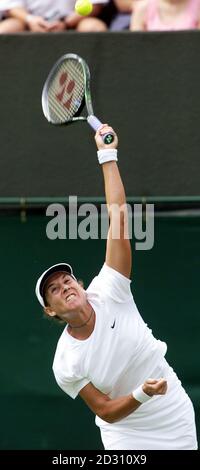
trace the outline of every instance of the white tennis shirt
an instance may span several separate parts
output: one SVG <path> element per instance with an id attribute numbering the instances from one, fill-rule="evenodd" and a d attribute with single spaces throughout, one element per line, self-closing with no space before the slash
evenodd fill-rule
<path id="1" fill-rule="evenodd" d="M 130 287 L 130 280 L 108 266 L 104 265 L 99 274 L 92 282 L 86 291 L 89 303 L 93 306 L 96 314 L 96 324 L 90 337 L 85 340 L 77 340 L 69 334 L 66 326 L 59 340 L 53 366 L 55 377 L 62 389 L 74 399 L 83 387 L 90 382 L 98 389 L 112 397 L 128 394 L 150 376 L 154 368 L 166 351 L 166 344 L 155 339 L 147 326 L 142 319 L 134 302 Z"/>
<path id="2" fill-rule="evenodd" d="M 164 358 L 167 348 L 166 343 L 156 339 L 141 317 L 135 304 L 130 288 L 130 280 L 111 268 L 104 264 L 98 276 L 93 279 L 86 292 L 89 302 L 96 312 L 96 320 L 94 329 L 90 337 L 85 340 L 79 340 L 69 335 L 66 326 L 58 342 L 53 364 L 53 369 L 56 380 L 61 389 L 74 399 L 83 387 L 90 382 L 98 389 L 112 398 L 127 395 L 150 377 L 157 378 L 165 376 L 168 382 L 168 393 L 164 396 L 156 396 L 144 404 L 137 410 L 125 418 L 113 424 L 108 423 L 96 416 L 96 423 L 100 428 L 105 449 L 145 449 L 186 448 L 195 448 L 194 414 L 191 403 L 175 373 Z M 189 413 L 190 431 L 185 429 L 185 416 Z M 189 443 L 184 441 L 184 434 L 189 435 Z M 180 421 L 184 415 L 184 422 Z"/>
<path id="3" fill-rule="evenodd" d="M 68 15 L 74 11 L 76 0 L 0 0 L 0 11 L 5 11 L 14 8 L 20 7 L 24 8 L 31 14 L 44 17 L 42 18 L 50 19 L 54 20 Z M 109 0 L 91 0 L 91 4 L 107 4 Z"/>

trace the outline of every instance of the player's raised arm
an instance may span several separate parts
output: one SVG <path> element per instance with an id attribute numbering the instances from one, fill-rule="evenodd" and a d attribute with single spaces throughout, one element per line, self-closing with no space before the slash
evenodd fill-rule
<path id="1" fill-rule="evenodd" d="M 106 264 L 120 273 L 129 278 L 131 271 L 131 250 L 130 241 L 128 237 L 128 218 L 125 192 L 124 188 L 117 164 L 117 151 L 118 139 L 112 128 L 105 123 L 97 132 L 95 138 L 98 149 L 98 154 L 99 162 L 102 166 L 105 186 L 105 193 L 110 222 L 107 242 L 106 257 Z M 114 133 L 114 141 L 109 145 L 104 144 L 102 137 L 102 135 L 109 132 Z"/>

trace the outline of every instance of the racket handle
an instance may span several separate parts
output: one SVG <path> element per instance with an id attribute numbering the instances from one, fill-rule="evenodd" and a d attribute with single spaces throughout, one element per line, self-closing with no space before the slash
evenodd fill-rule
<path id="1" fill-rule="evenodd" d="M 88 116 L 87 120 L 90 126 L 96 131 L 102 126 L 102 122 L 96 117 L 93 115 L 89 115 L 91 116 Z M 114 135 L 111 133 L 107 133 L 103 135 L 102 134 L 102 138 L 104 142 L 104 143 L 108 145 L 112 143 L 114 139 Z"/>

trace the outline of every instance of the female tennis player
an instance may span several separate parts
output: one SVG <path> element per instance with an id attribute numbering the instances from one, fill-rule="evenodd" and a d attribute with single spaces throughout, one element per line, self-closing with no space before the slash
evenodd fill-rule
<path id="1" fill-rule="evenodd" d="M 130 289 L 131 257 L 130 242 L 128 238 L 126 203 L 125 193 L 117 163 L 117 152 L 118 138 L 112 128 L 104 124 L 97 133 L 95 138 L 98 149 L 98 159 L 103 171 L 106 199 L 110 220 L 106 251 L 105 262 L 98 275 L 94 278 L 86 291 L 78 283 L 69 264 L 63 263 L 52 266 L 43 273 L 37 281 L 36 294 L 47 315 L 61 319 L 66 325 L 58 343 L 53 364 L 53 369 L 56 380 L 61 389 L 74 399 L 79 395 L 96 415 L 96 424 L 99 426 L 104 447 L 108 450 L 174 449 L 178 450 L 197 449 L 197 444 L 193 406 L 180 381 L 165 359 L 167 347 L 165 343 L 156 339 L 139 314 Z M 102 134 L 114 132 L 114 140 L 109 146 L 103 143 Z M 120 217 L 116 207 L 121 208 Z"/>

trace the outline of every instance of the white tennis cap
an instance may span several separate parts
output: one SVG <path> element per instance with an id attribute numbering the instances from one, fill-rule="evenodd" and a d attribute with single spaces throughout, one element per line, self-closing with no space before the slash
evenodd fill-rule
<path id="1" fill-rule="evenodd" d="M 69 274 L 72 278 L 76 280 L 75 276 L 74 276 L 72 268 L 69 264 L 63 263 L 59 263 L 57 264 L 52 266 L 43 272 L 41 276 L 39 278 L 36 284 L 35 292 L 38 299 L 38 300 L 43 307 L 45 307 L 45 304 L 43 298 L 43 294 L 44 286 L 48 278 L 53 274 L 57 272 L 65 272 Z"/>

